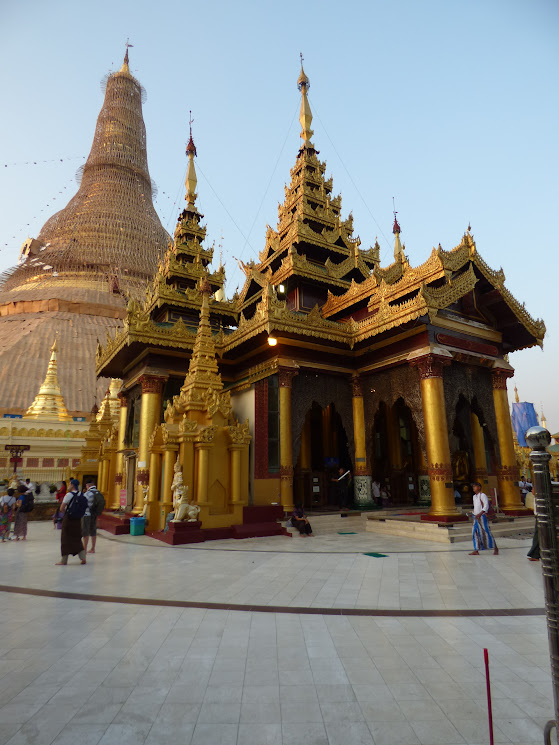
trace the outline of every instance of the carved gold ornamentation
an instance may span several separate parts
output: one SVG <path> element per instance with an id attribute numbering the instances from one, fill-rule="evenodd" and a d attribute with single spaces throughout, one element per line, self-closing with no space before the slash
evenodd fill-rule
<path id="1" fill-rule="evenodd" d="M 361 380 L 358 375 L 353 375 L 351 379 L 352 393 L 353 397 L 361 397 L 363 396 Z"/>
<path id="2" fill-rule="evenodd" d="M 159 376 L 147 375 L 142 375 L 139 380 L 143 394 L 148 393 L 152 393 L 159 394 L 162 392 L 163 386 L 167 379 Z"/>
<path id="3" fill-rule="evenodd" d="M 235 445 L 248 445 L 251 439 L 249 428 L 249 420 L 247 419 L 243 424 L 238 422 L 233 426 L 227 426 L 227 431 L 231 440 L 231 443 Z"/>
<path id="4" fill-rule="evenodd" d="M 496 389 L 507 390 L 507 379 L 514 376 L 514 370 L 498 369 L 493 369 L 492 372 L 492 376 L 493 388 Z"/>
<path id="5" fill-rule="evenodd" d="M 452 468 L 450 463 L 433 463 L 428 468 L 428 474 L 430 478 L 435 481 L 448 482 L 453 482 L 453 475 Z"/>
<path id="6" fill-rule="evenodd" d="M 218 429 L 218 425 L 210 425 L 200 429 L 197 435 L 197 442 L 202 443 L 208 444 L 212 442 Z"/>
<path id="7" fill-rule="evenodd" d="M 137 483 L 141 485 L 145 485 L 149 484 L 149 469 L 145 468 L 146 469 L 137 469 L 136 474 L 136 479 Z"/>
<path id="8" fill-rule="evenodd" d="M 443 367 L 451 363 L 448 358 L 432 354 L 426 354 L 428 355 L 411 360 L 409 364 L 418 369 L 420 379 L 437 378 L 443 378 Z"/>

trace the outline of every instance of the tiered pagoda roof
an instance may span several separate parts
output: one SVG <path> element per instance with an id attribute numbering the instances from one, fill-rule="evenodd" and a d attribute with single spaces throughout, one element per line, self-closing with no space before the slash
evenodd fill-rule
<path id="1" fill-rule="evenodd" d="M 97 353 L 97 364 L 98 370 L 110 361 L 110 369 L 117 370 L 122 361 L 133 356 L 136 345 L 148 343 L 156 347 L 175 347 L 189 353 L 194 347 L 204 292 L 212 297 L 210 312 L 211 328 L 223 336 L 223 329 L 238 325 L 238 300 L 225 300 L 225 269 L 221 264 L 215 272 L 209 272 L 215 248 L 205 248 L 206 227 L 201 224 L 203 217 L 196 205 L 196 192 L 197 180 L 194 159 L 197 154 L 191 131 L 186 151 L 188 162 L 185 199 L 186 206 L 179 215 L 173 241 L 169 241 L 164 257 L 160 261 L 156 274 L 148 286 L 144 301 L 132 299 L 129 303 L 123 329 L 114 335 L 107 333 L 107 344 L 103 350 L 99 345 Z"/>
<path id="2" fill-rule="evenodd" d="M 434 248 L 426 262 L 416 267 L 411 266 L 400 239 L 401 227 L 394 215 L 394 260 L 388 267 L 380 267 L 378 242 L 368 251 L 361 250 L 359 237 L 353 238 L 353 217 L 341 218 L 341 198 L 332 196 L 332 179 L 325 179 L 325 168 L 312 141 L 312 116 L 307 94 L 310 83 L 302 68 L 298 84 L 301 95 L 301 144 L 280 211 L 277 229 L 267 228 L 265 246 L 257 261 L 241 264 L 247 278 L 241 294 L 228 304 L 220 293 L 219 271 L 208 278 L 217 299 L 210 306 L 214 329 L 214 343 L 220 366 L 227 365 L 232 377 L 246 382 L 247 367 L 258 374 L 280 355 L 290 355 L 342 371 L 380 364 L 389 340 L 423 334 L 422 341 L 454 348 L 455 353 L 495 359 L 508 352 L 543 343 L 545 323 L 533 319 L 505 287 L 503 270 L 493 271 L 479 255 L 470 227 L 453 250 Z M 202 236 L 198 213 L 192 210 L 187 176 L 187 207 L 179 220 L 173 246 L 168 251 L 146 305 L 130 305 L 124 334 L 109 338 L 105 348 L 98 348 L 97 374 L 117 375 L 121 350 L 134 342 L 192 351 L 196 333 L 180 318 L 175 323 L 157 324 L 154 307 L 163 308 L 165 296 L 183 307 L 200 308 L 200 287 L 177 288 L 178 271 L 183 265 L 175 257 L 189 255 L 190 278 L 201 276 L 211 259 L 201 248 Z M 220 327 L 215 318 L 228 315 L 222 306 L 229 308 L 229 318 L 239 322 L 235 329 Z M 477 343 L 465 338 L 472 335 L 491 343 Z M 266 342 L 273 336 L 280 346 L 271 346 Z"/>
<path id="3" fill-rule="evenodd" d="M 300 123 L 302 144 L 291 172 L 291 182 L 285 189 L 285 201 L 279 205 L 277 230 L 267 227 L 265 247 L 259 254 L 260 263 L 242 264 L 246 279 L 240 298 L 240 307 L 247 319 L 253 315 L 256 302 L 261 299 L 264 283 L 285 285 L 289 308 L 304 311 L 325 300 L 327 289 L 339 295 L 348 289 L 352 281 L 360 281 L 369 276 L 379 260 L 379 244 L 368 250 L 360 250 L 360 237 L 353 237 L 353 216 L 342 219 L 341 196 L 332 195 L 332 178 L 325 179 L 326 164 L 318 159 L 319 152 L 312 142 L 312 115 L 307 95 L 310 84 L 302 66 L 298 84 L 301 95 Z"/>

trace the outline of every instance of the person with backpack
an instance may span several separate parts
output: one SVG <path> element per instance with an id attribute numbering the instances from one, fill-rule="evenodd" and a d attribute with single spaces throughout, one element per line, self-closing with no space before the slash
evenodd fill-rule
<path id="1" fill-rule="evenodd" d="M 26 485 L 19 485 L 17 491 L 16 505 L 15 506 L 16 511 L 13 532 L 16 541 L 27 539 L 27 533 L 28 513 L 32 511 L 34 507 L 34 498 L 32 493 L 29 493 Z"/>
<path id="2" fill-rule="evenodd" d="M 9 488 L 6 495 L 0 499 L 0 536 L 2 543 L 9 539 L 10 525 L 11 523 L 13 510 L 15 506 L 16 500 L 14 493 L 14 489 Z"/>
<path id="3" fill-rule="evenodd" d="M 86 565 L 86 553 L 83 546 L 82 539 L 82 519 L 88 507 L 88 501 L 80 489 L 78 479 L 71 479 L 70 484 L 70 489 L 65 496 L 60 507 L 60 511 L 63 515 L 61 533 L 61 559 L 56 565 L 67 565 L 69 556 L 72 555 L 78 555 L 82 565 Z"/>
<path id="4" fill-rule="evenodd" d="M 105 500 L 102 494 L 97 489 L 95 484 L 91 479 L 86 482 L 86 489 L 85 496 L 88 502 L 88 507 L 82 520 L 82 533 L 84 540 L 84 551 L 88 552 L 89 537 L 91 537 L 91 548 L 89 553 L 95 553 L 97 526 L 97 518 L 103 511 L 105 504 Z"/>

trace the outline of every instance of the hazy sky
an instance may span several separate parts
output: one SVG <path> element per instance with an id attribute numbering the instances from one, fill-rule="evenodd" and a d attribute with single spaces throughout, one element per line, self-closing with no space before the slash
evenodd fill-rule
<path id="1" fill-rule="evenodd" d="M 559 219 L 558 150 L 559 3 L 554 0 L 370 0 L 363 2 L 261 2 L 98 1 L 91 3 L 0 0 L 0 62 L 3 106 L 0 121 L 0 271 L 15 263 L 26 235 L 36 236 L 48 216 L 65 205 L 77 188 L 74 173 L 88 154 L 103 97 L 99 83 L 106 73 L 120 66 L 128 36 L 132 71 L 148 91 L 145 107 L 150 174 L 160 188 L 156 208 L 166 229 L 172 230 L 183 202 L 189 108 L 193 113 L 197 158 L 199 203 L 208 228 L 208 243 L 222 244 L 230 295 L 243 280 L 233 257 L 253 259 L 264 246 L 265 224 L 277 225 L 277 208 L 299 145 L 298 94 L 299 52 L 304 54 L 313 114 L 314 141 L 343 199 L 343 215 L 352 210 L 363 249 L 380 239 L 382 264 L 392 261 L 392 199 L 394 195 L 406 251 L 412 264 L 422 263 L 439 241 L 445 250 L 456 246 L 470 221 L 479 252 L 492 267 L 505 269 L 507 286 L 534 317 L 543 318 L 548 328 L 544 347 L 512 354 L 520 397 L 543 406 L 552 432 L 559 430 L 557 284 Z"/>

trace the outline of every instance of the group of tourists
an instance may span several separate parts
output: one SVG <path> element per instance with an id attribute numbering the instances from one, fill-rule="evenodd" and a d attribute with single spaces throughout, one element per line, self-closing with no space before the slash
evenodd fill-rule
<path id="1" fill-rule="evenodd" d="M 0 538 L 2 543 L 11 540 L 17 541 L 21 540 L 25 541 L 27 537 L 27 529 L 28 515 L 34 508 L 34 500 L 35 486 L 28 477 L 24 482 L 18 482 L 15 478 L 11 483 L 6 494 L 0 498 Z"/>
<path id="2" fill-rule="evenodd" d="M 57 565 L 67 565 L 69 556 L 78 556 L 82 564 L 86 564 L 86 553 L 95 553 L 97 532 L 97 518 L 103 511 L 105 504 L 104 497 L 97 489 L 92 479 L 86 481 L 84 492 L 80 491 L 80 482 L 76 479 L 71 479 L 69 488 L 64 480 L 56 492 L 57 508 L 53 518 L 54 527 L 61 530 L 61 559 Z M 28 516 L 35 506 L 35 485 L 27 478 L 24 482 L 12 481 L 6 492 L 0 499 L 0 541 L 4 543 L 10 540 L 26 540 Z"/>
<path id="3" fill-rule="evenodd" d="M 80 491 L 80 482 L 76 479 L 70 479 L 70 489 L 62 497 L 57 511 L 59 516 L 57 520 L 61 531 L 61 558 L 57 565 L 66 566 L 70 556 L 78 556 L 82 565 L 87 564 L 86 555 L 96 553 L 97 519 L 105 507 L 105 501 L 103 496 L 97 489 L 93 480 L 86 481 L 86 492 Z M 87 548 L 91 539 L 91 549 Z"/>

